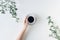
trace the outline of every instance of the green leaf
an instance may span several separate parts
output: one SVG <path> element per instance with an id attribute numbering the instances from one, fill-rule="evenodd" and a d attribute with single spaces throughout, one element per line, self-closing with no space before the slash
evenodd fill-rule
<path id="1" fill-rule="evenodd" d="M 48 16 L 48 19 L 52 18 L 50 17 L 52 16 Z"/>
<path id="2" fill-rule="evenodd" d="M 17 8 L 14 9 L 17 10 Z"/>
<path id="3" fill-rule="evenodd" d="M 51 27 L 54 27 L 54 25 L 51 25 Z"/>
<path id="4" fill-rule="evenodd" d="M 5 12 L 6 11 L 2 10 L 2 13 L 5 14 Z"/>

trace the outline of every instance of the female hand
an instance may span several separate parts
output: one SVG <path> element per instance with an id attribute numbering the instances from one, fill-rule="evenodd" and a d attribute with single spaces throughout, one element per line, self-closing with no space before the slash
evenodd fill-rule
<path id="1" fill-rule="evenodd" d="M 28 23 L 27 16 L 24 21 L 24 27 L 27 27 L 28 25 Z"/>
<path id="2" fill-rule="evenodd" d="M 23 38 L 25 34 L 28 24 L 27 17 L 26 17 L 24 21 L 24 26 L 20 33 L 19 34 L 17 38 L 17 40 L 23 40 Z"/>

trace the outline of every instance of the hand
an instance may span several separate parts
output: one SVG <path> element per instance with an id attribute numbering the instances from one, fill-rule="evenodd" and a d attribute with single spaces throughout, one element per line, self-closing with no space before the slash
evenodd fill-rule
<path id="1" fill-rule="evenodd" d="M 25 34 L 28 24 L 27 17 L 26 17 L 24 21 L 24 27 L 19 34 L 17 38 L 17 40 L 23 40 L 23 38 Z"/>
<path id="2" fill-rule="evenodd" d="M 28 23 L 27 16 L 24 21 L 24 27 L 27 27 L 28 25 Z"/>

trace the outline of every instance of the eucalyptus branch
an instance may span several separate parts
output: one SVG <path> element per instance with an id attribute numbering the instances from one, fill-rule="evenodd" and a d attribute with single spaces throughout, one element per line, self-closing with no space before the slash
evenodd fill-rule
<path id="1" fill-rule="evenodd" d="M 1 0 L 0 3 L 0 13 L 4 14 L 8 11 L 12 16 L 14 19 L 15 17 L 18 22 L 19 18 L 17 18 L 17 13 L 15 12 L 19 9 L 16 8 L 16 2 L 9 0 L 3 0 L 5 1 Z"/>
<path id="2" fill-rule="evenodd" d="M 50 27 L 50 29 L 49 29 L 51 32 L 50 36 L 56 38 L 54 39 L 60 40 L 60 30 L 58 26 L 55 26 L 55 24 L 52 20 L 51 16 L 48 16 L 48 24 Z"/>

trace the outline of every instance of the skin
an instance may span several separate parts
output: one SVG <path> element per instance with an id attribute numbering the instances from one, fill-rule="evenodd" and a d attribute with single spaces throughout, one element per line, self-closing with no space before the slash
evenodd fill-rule
<path id="1" fill-rule="evenodd" d="M 28 24 L 27 18 L 25 18 L 24 22 L 24 26 L 20 33 L 19 34 L 16 40 L 23 40 L 24 38 L 24 37 Z"/>

